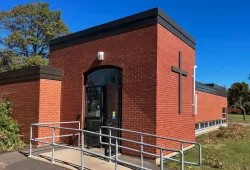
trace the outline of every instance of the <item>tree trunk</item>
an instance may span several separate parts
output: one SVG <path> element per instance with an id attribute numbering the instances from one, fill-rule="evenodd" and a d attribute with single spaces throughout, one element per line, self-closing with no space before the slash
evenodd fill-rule
<path id="1" fill-rule="evenodd" d="M 243 119 L 245 122 L 246 118 L 246 112 L 244 108 L 243 110 Z"/>

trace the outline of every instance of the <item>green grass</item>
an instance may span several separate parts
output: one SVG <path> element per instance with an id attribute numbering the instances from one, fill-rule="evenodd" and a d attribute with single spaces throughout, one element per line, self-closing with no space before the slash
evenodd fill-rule
<path id="1" fill-rule="evenodd" d="M 246 119 L 244 122 L 243 117 L 243 115 L 235 114 L 228 114 L 228 121 L 231 122 L 237 122 L 246 123 L 250 123 L 250 115 L 246 115 Z"/>
<path id="2" fill-rule="evenodd" d="M 218 141 L 219 136 L 218 135 L 219 132 L 210 132 L 214 134 L 200 136 L 198 140 L 201 139 L 202 149 L 202 154 L 203 162 L 202 166 L 195 166 L 185 165 L 185 169 L 202 170 L 212 170 L 216 169 L 235 170 L 250 170 L 250 126 L 246 130 L 243 135 L 244 137 L 240 139 L 236 136 L 238 131 L 235 131 L 233 139 L 225 139 Z M 184 161 L 192 161 L 198 162 L 198 147 L 184 153 Z M 173 169 L 180 169 L 180 166 L 176 163 L 172 161 L 167 161 L 166 164 L 167 167 Z M 212 140 L 217 137 L 217 139 L 213 141 Z M 207 140 L 210 142 L 203 142 Z M 176 158 L 179 159 L 178 155 Z"/>

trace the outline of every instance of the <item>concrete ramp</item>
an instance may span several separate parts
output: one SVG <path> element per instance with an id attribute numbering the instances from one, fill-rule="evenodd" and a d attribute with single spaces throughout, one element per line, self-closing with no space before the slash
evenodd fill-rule
<path id="1" fill-rule="evenodd" d="M 68 169 L 77 170 L 81 169 L 81 151 L 69 149 L 57 149 L 55 152 L 55 161 L 53 164 L 60 166 L 61 166 Z M 84 157 L 85 170 L 113 170 L 115 169 L 115 165 L 114 163 L 99 157 L 91 155 L 86 153 Z M 52 152 L 48 152 L 40 153 L 35 156 L 34 156 L 29 157 L 31 158 L 46 162 L 51 163 Z M 140 165 L 140 159 L 137 157 L 130 156 L 124 155 L 119 155 L 119 159 L 128 162 Z M 156 170 L 161 169 L 156 165 L 155 165 L 153 161 L 148 160 L 144 160 L 144 163 L 145 167 L 154 170 Z M 135 168 L 129 167 L 121 165 L 118 165 L 118 169 L 120 170 L 124 170 L 137 169 Z M 91 149 L 92 152 L 97 152 L 95 153 L 103 154 L 105 150 L 101 149 Z"/>

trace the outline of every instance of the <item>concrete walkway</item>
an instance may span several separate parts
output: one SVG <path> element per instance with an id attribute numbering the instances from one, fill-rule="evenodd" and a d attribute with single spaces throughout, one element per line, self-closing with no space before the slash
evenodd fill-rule
<path id="1" fill-rule="evenodd" d="M 74 170 L 82 168 L 81 167 L 81 152 L 76 150 L 68 149 L 61 149 L 63 150 L 59 150 L 55 151 L 55 160 L 54 164 L 57 165 L 63 166 L 63 167 Z M 115 169 L 115 164 L 111 162 L 109 162 L 100 158 L 91 156 L 87 154 L 84 155 L 85 169 L 88 170 L 108 170 Z M 50 162 L 52 153 L 51 152 L 47 152 L 39 155 L 39 157 L 32 157 L 32 158 L 43 161 L 48 162 Z M 130 169 L 120 165 L 119 165 L 119 170 L 127 170 Z"/>

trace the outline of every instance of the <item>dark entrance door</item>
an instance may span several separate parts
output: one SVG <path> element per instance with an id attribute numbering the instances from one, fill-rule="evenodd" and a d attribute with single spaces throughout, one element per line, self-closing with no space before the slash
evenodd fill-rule
<path id="1" fill-rule="evenodd" d="M 105 100 L 104 99 L 105 92 L 105 88 L 104 88 L 100 86 L 93 86 L 91 87 L 86 87 L 86 104 L 85 123 L 85 128 L 90 131 L 97 132 L 99 132 L 100 128 L 103 124 L 102 119 L 103 121 L 102 117 L 104 116 L 106 108 L 105 109 L 106 104 L 104 104 Z M 85 139 L 86 137 L 86 144 L 90 147 L 99 147 L 100 145 L 99 138 L 100 137 L 92 134 L 86 134 Z"/>
<path id="2" fill-rule="evenodd" d="M 86 107 L 85 114 L 85 129 L 92 131 L 99 132 L 101 126 L 108 126 L 120 128 L 121 124 L 121 70 L 116 68 L 105 68 L 99 69 L 85 74 L 86 79 L 85 80 L 85 109 Z M 91 147 L 100 147 L 99 136 L 93 135 L 86 135 L 86 144 Z M 112 136 L 120 137 L 121 134 L 119 132 L 112 130 Z M 109 154 L 109 150 L 105 148 L 105 154 Z M 104 138 L 101 140 L 108 142 L 108 138 Z M 112 153 L 115 153 L 115 147 L 112 147 Z M 115 144 L 115 140 L 111 140 L 112 143 Z M 103 132 L 108 134 L 108 131 L 103 131 Z"/>
<path id="3" fill-rule="evenodd" d="M 107 88 L 107 113 L 106 123 L 104 125 L 112 127 L 116 127 L 119 128 L 120 126 L 121 115 L 120 114 L 121 103 L 120 98 L 120 85 L 108 85 Z M 120 132 L 116 130 L 111 130 L 111 135 L 114 136 L 120 137 Z M 116 149 L 113 145 L 111 148 L 111 153 L 114 154 Z M 110 148 L 106 147 L 105 152 L 106 155 L 109 155 L 109 149 Z M 111 143 L 115 145 L 116 141 L 115 139 L 111 139 Z M 109 141 L 109 140 L 107 137 L 106 140 L 107 144 Z M 109 131 L 106 131 L 107 134 L 109 134 Z"/>

